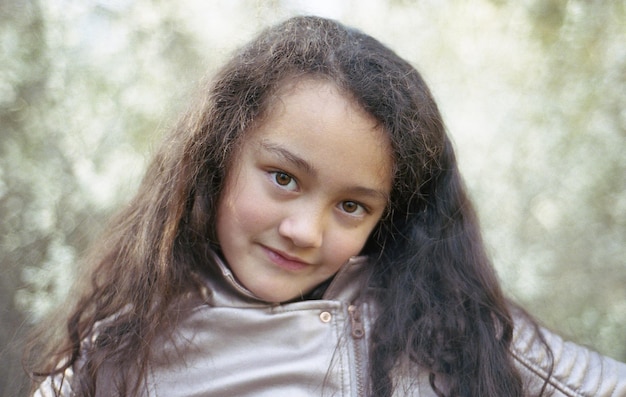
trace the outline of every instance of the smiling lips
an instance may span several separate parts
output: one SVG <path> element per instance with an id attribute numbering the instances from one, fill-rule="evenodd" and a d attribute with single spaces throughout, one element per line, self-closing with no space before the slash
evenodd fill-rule
<path id="1" fill-rule="evenodd" d="M 297 258 L 289 255 L 283 252 L 272 249 L 265 246 L 261 246 L 272 263 L 273 263 L 279 267 L 291 271 L 298 271 L 310 266 L 312 265 Z"/>

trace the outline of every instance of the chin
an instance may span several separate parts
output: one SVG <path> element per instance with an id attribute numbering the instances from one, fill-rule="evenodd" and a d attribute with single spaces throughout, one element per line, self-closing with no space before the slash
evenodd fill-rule
<path id="1" fill-rule="evenodd" d="M 285 291 L 281 291 L 279 287 L 277 287 L 270 290 L 265 289 L 261 291 L 252 291 L 257 297 L 267 302 L 279 304 L 279 303 L 288 302 L 299 299 L 308 294 L 308 292 Z"/>
<path id="2" fill-rule="evenodd" d="M 294 295 L 286 295 L 266 294 L 257 294 L 258 297 L 267 302 L 272 303 L 278 304 L 291 301 L 297 299 L 298 299 L 302 296 L 300 294 Z"/>

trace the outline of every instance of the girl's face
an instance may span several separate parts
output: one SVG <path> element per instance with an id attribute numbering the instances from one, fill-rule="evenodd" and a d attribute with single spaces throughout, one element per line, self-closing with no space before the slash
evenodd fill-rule
<path id="1" fill-rule="evenodd" d="M 384 211 L 390 194 L 393 166 L 388 138 L 372 117 L 330 83 L 309 79 L 284 88 L 261 125 L 248 132 L 244 142 L 231 163 L 217 211 L 217 234 L 224 257 L 238 281 L 261 299 L 271 302 L 282 302 L 301 297 L 335 274 L 349 258 L 359 253 Z"/>

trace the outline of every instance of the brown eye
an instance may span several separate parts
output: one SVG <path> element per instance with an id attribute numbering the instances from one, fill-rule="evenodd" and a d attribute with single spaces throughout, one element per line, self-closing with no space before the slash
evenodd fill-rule
<path id="1" fill-rule="evenodd" d="M 270 171 L 269 174 L 271 175 L 272 181 L 278 188 L 283 190 L 290 191 L 294 191 L 292 192 L 298 191 L 298 183 L 294 177 L 284 172 L 280 171 Z"/>
<path id="2" fill-rule="evenodd" d="M 276 172 L 275 175 L 275 180 L 277 184 L 283 186 L 287 186 L 292 181 L 292 177 L 285 173 L 280 172 Z"/>
<path id="3" fill-rule="evenodd" d="M 359 204 L 356 203 L 352 201 L 345 201 L 341 203 L 342 210 L 348 213 L 352 213 L 356 212 L 359 208 Z"/>

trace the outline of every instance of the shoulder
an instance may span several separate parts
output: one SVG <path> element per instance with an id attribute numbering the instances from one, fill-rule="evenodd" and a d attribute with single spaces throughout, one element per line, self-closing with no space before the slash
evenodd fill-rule
<path id="1" fill-rule="evenodd" d="M 79 357 L 68 366 L 66 360 L 58 363 L 59 372 L 45 377 L 38 385 L 32 396 L 37 397 L 67 397 L 76 395 L 78 387 L 81 382 L 86 363 L 90 361 L 91 355 L 97 348 L 99 337 L 107 333 L 107 329 L 115 325 L 117 320 L 121 319 L 131 311 L 131 307 L 127 306 L 117 313 L 96 322 L 90 332 L 81 340 Z M 182 321 L 198 307 L 205 303 L 205 298 L 200 290 L 180 295 L 167 309 L 168 319 L 173 322 Z M 114 363 L 105 360 L 98 368 L 97 389 L 103 395 L 116 395 L 117 382 L 119 381 L 119 374 Z M 170 333 L 164 332 L 157 334 L 154 345 L 166 344 Z M 127 372 L 131 375 L 126 379 L 130 379 L 135 375 L 132 364 Z"/>
<path id="2" fill-rule="evenodd" d="M 565 341 L 560 337 L 544 328 L 538 326 L 525 314 L 514 310 L 514 333 L 511 353 L 522 376 L 529 394 L 535 394 L 539 392 L 547 380 L 545 396 L 592 396 L 613 397 L 626 396 L 626 365 L 576 344 Z"/>

